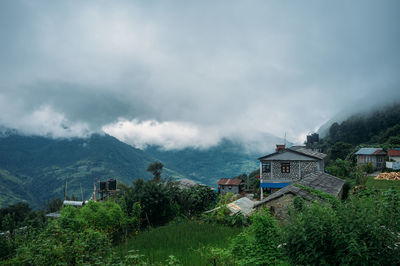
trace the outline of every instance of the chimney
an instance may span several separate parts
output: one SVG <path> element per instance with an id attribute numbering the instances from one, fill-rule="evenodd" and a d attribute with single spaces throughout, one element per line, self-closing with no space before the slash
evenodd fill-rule
<path id="1" fill-rule="evenodd" d="M 283 145 L 277 144 L 276 147 L 276 152 L 281 152 L 286 149 L 285 145 Z"/>

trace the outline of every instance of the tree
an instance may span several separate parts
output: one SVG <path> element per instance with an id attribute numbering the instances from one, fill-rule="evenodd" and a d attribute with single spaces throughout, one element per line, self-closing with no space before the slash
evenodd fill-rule
<path id="1" fill-rule="evenodd" d="M 329 165 L 326 168 L 329 174 L 342 178 L 347 178 L 350 176 L 351 170 L 351 164 L 348 160 L 336 159 L 335 161 L 331 161 Z"/>
<path id="2" fill-rule="evenodd" d="M 160 162 L 159 161 L 155 161 L 155 162 L 149 164 L 147 171 L 153 174 L 154 178 L 155 181 L 159 182 L 161 178 L 162 169 L 164 165 Z"/>
<path id="3" fill-rule="evenodd" d="M 337 142 L 333 145 L 332 145 L 329 151 L 330 158 L 331 160 L 342 159 L 344 160 L 346 157 L 351 151 L 353 147 L 351 144 L 343 142 Z"/>

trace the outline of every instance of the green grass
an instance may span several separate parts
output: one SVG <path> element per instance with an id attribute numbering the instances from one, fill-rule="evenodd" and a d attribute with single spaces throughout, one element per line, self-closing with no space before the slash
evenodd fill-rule
<path id="1" fill-rule="evenodd" d="M 400 181 L 396 180 L 375 180 L 373 179 L 376 177 L 372 176 L 367 178 L 366 186 L 370 188 L 374 188 L 380 190 L 387 190 L 393 187 L 399 190 L 400 190 Z"/>
<path id="2" fill-rule="evenodd" d="M 206 246 L 219 247 L 226 247 L 229 243 L 229 239 L 235 236 L 243 229 L 212 224 L 202 223 L 192 221 L 188 221 L 175 224 L 171 224 L 147 231 L 141 233 L 136 237 L 129 239 L 128 244 L 128 250 L 139 250 L 139 254 L 144 254 L 152 263 L 163 263 L 167 259 L 169 255 L 173 255 L 184 265 L 205 265 L 206 259 L 202 256 L 198 250 Z M 125 249 L 123 244 L 120 247 L 121 250 Z"/>

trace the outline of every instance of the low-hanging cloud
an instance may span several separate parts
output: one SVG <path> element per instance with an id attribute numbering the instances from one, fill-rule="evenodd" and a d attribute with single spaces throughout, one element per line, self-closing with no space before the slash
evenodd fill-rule
<path id="1" fill-rule="evenodd" d="M 203 149 L 217 144 L 220 139 L 218 133 L 200 129 L 194 125 L 187 123 L 182 123 L 170 121 L 163 122 L 161 123 L 153 120 L 145 121 L 139 121 L 136 119 L 130 121 L 122 119 L 116 123 L 103 126 L 103 131 L 114 136 L 120 140 L 141 149 L 145 148 L 149 145 L 156 145 L 161 147 L 166 150 L 187 148 L 187 147 Z"/>
<path id="2" fill-rule="evenodd" d="M 2 121 L 2 126 L 7 128 L 18 129 L 20 133 L 30 135 L 32 134 L 41 136 L 45 136 L 53 138 L 68 138 L 79 137 L 83 138 L 88 137 L 91 133 L 91 131 L 88 124 L 84 122 L 72 122 L 67 119 L 64 114 L 55 112 L 50 106 L 41 106 L 30 114 L 22 113 L 18 116 L 15 114 L 0 114 L 0 118 Z"/>
<path id="3" fill-rule="evenodd" d="M 202 148 L 215 144 L 223 137 L 238 139 L 256 146 L 262 145 L 268 135 L 287 136 L 290 141 L 301 142 L 305 134 L 313 130 L 343 109 L 378 105 L 400 97 L 399 53 L 400 41 L 398 10 L 400 5 L 399 1 L 360 1 L 310 2 L 304 3 L 260 1 L 249 3 L 234 1 L 227 3 L 204 1 L 194 3 L 161 1 L 89 1 L 79 2 L 43 1 L 0 1 L 0 31 L 2 38 L 0 45 L 0 125 L 14 127 L 27 133 L 61 137 L 82 136 L 102 130 L 140 147 L 155 143 L 166 148 L 182 148 L 188 146 Z"/>

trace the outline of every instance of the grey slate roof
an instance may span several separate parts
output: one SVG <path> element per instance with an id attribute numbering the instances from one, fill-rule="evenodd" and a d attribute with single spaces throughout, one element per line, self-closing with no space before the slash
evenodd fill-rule
<path id="1" fill-rule="evenodd" d="M 322 159 L 313 155 L 307 154 L 290 149 L 286 149 L 281 152 L 276 152 L 259 158 L 259 160 L 291 160 L 310 161 L 315 161 L 320 160 Z"/>
<path id="2" fill-rule="evenodd" d="M 322 190 L 322 191 L 337 197 L 339 194 L 345 182 L 344 180 L 328 174 L 327 173 L 319 172 L 315 172 L 307 175 L 301 180 L 297 182 L 298 184 L 312 188 Z"/>
<path id="3" fill-rule="evenodd" d="M 380 151 L 383 149 L 381 148 L 362 148 L 360 149 L 354 154 L 359 155 L 373 155 L 376 151 Z"/>
<path id="4" fill-rule="evenodd" d="M 321 172 L 315 172 L 317 173 L 312 173 L 306 176 L 301 180 L 297 182 L 298 184 L 309 187 L 313 189 L 318 189 L 331 195 L 337 197 L 339 194 L 343 186 L 345 181 L 341 179 L 331 175 Z M 320 198 L 292 184 L 291 184 L 273 193 L 264 199 L 256 203 L 255 207 L 259 206 L 279 197 L 283 196 L 284 194 L 291 193 L 302 197 L 310 201 L 317 200 L 321 201 Z"/>
<path id="5" fill-rule="evenodd" d="M 322 160 L 323 159 L 328 155 L 326 154 L 315 151 L 311 150 L 313 149 L 308 149 L 304 146 L 293 146 L 288 149 L 293 150 L 299 152 L 303 154 L 311 156 L 316 157 Z"/>

